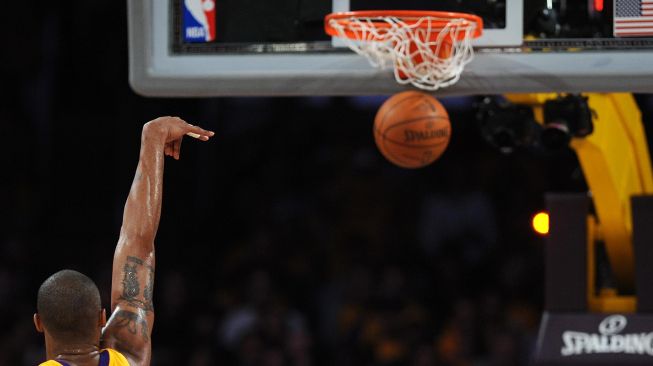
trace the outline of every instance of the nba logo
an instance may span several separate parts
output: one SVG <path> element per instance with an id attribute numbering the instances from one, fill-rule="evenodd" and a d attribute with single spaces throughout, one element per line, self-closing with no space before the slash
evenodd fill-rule
<path id="1" fill-rule="evenodd" d="M 215 17 L 215 0 L 183 0 L 183 38 L 184 42 L 209 42 L 214 41 L 216 36 Z"/>

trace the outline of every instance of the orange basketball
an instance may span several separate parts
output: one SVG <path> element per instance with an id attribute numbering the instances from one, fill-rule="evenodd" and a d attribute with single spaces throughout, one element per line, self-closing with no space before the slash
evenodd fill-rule
<path id="1" fill-rule="evenodd" d="M 425 93 L 414 91 L 405 91 L 397 94 L 388 99 L 380 108 L 375 118 L 374 129 L 375 142 L 382 154 L 391 162 L 403 168 L 418 168 L 426 166 L 440 157 L 445 150 L 450 139 L 451 131 L 449 116 L 442 104 L 433 97 Z"/>

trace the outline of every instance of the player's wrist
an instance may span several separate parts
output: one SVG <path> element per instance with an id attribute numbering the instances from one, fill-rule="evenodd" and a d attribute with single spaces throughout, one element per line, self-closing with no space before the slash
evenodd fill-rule
<path id="1" fill-rule="evenodd" d="M 161 143 L 165 143 L 166 136 L 168 131 L 160 124 L 159 124 L 152 121 L 147 123 L 143 126 L 142 133 L 142 139 L 143 141 L 147 140 L 151 140 L 160 141 Z"/>

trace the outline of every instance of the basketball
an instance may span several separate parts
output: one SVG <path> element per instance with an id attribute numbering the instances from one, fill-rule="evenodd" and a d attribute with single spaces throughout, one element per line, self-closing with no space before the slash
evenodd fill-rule
<path id="1" fill-rule="evenodd" d="M 450 140 L 451 128 L 449 117 L 447 111 L 437 99 L 425 93 L 414 91 L 407 91 L 396 94 L 385 101 L 377 113 L 374 122 L 374 134 L 376 145 L 385 158 L 397 166 L 405 168 L 421 168 L 435 161 L 444 153 Z"/>

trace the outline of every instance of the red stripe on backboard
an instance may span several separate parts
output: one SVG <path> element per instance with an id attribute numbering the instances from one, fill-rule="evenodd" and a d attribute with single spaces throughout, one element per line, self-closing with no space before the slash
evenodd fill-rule
<path id="1" fill-rule="evenodd" d="M 653 31 L 649 32 L 635 33 L 623 33 L 615 32 L 615 35 L 618 36 L 648 36 L 653 35 Z"/>

